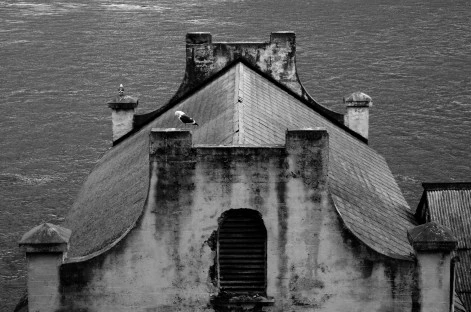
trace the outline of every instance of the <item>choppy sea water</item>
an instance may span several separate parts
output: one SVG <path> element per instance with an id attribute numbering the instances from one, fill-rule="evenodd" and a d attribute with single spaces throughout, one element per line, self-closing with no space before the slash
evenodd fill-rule
<path id="1" fill-rule="evenodd" d="M 43 221 L 61 224 L 84 179 L 111 143 L 111 113 L 105 104 L 122 82 L 128 93 L 140 98 L 139 112 L 146 112 L 165 104 L 178 87 L 184 73 L 184 35 L 190 31 L 210 31 L 214 41 L 267 41 L 271 31 L 290 30 L 297 33 L 297 65 L 301 80 L 312 96 L 323 105 L 343 112 L 342 97 L 356 91 L 363 91 L 372 97 L 374 102 L 370 117 L 370 145 L 386 158 L 413 210 L 421 195 L 421 182 L 456 181 L 471 181 L 471 3 L 467 0 L 335 0 L 255 1 L 233 0 L 140 1 L 134 0 L 112 1 L 0 0 L 0 111 L 0 311 L 11 311 L 25 289 L 25 260 L 17 245 L 22 234 Z"/>

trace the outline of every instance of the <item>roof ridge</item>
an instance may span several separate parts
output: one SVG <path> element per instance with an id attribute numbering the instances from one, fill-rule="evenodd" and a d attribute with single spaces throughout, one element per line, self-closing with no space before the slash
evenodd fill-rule
<path id="1" fill-rule="evenodd" d="M 243 92 L 244 82 L 244 71 L 243 67 L 240 62 L 236 71 L 237 87 L 235 93 L 237 97 L 236 102 L 236 113 L 238 116 L 238 139 L 237 144 L 245 144 L 245 139 L 244 116 Z"/>
<path id="2" fill-rule="evenodd" d="M 242 144 L 243 136 L 242 131 L 243 133 L 242 124 L 242 120 L 241 116 L 243 112 L 240 110 L 242 109 L 240 93 L 241 80 L 241 76 L 242 67 L 240 63 L 236 64 L 235 77 L 234 97 L 233 102 L 235 106 L 233 119 L 234 125 L 234 129 L 233 144 Z"/>
<path id="3" fill-rule="evenodd" d="M 211 83 L 219 78 L 229 71 L 234 66 L 240 66 L 241 64 L 252 70 L 259 75 L 275 85 L 295 98 L 311 109 L 319 114 L 344 131 L 345 131 L 363 143 L 368 144 L 368 140 L 358 133 L 348 127 L 338 118 L 341 114 L 335 112 L 321 105 L 314 100 L 310 101 L 297 93 L 288 87 L 262 71 L 258 68 L 242 58 L 238 58 L 228 63 L 223 69 L 222 69 L 206 79 L 199 84 L 183 93 L 182 95 L 177 98 L 173 98 L 167 103 L 155 110 L 141 115 L 137 114 L 134 116 L 135 120 L 133 129 L 129 132 L 113 142 L 113 146 L 115 146 L 129 137 L 138 132 L 148 124 L 153 121 L 167 111 L 182 102 L 207 86 Z M 241 130 L 239 124 L 239 133 Z M 238 93 L 239 89 L 235 92 Z M 337 117 L 333 115 L 338 115 Z"/>

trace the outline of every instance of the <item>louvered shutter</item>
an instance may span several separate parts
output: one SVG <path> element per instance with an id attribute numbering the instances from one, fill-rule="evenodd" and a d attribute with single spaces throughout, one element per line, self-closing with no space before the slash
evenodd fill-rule
<path id="1" fill-rule="evenodd" d="M 265 295 L 266 291 L 266 230 L 263 222 L 257 212 L 245 209 L 230 211 L 227 214 L 219 228 L 219 250 L 218 248 L 220 290 L 230 293 L 245 294 L 256 294 Z"/>

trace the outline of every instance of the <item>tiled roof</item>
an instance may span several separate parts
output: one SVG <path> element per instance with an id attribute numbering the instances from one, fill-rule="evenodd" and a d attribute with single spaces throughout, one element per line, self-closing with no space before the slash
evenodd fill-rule
<path id="1" fill-rule="evenodd" d="M 316 109 L 276 82 L 268 78 L 244 62 L 236 62 L 211 81 L 203 85 L 179 102 L 161 110 L 154 120 L 110 150 L 100 161 L 85 183 L 68 219 L 68 225 L 73 231 L 69 255 L 73 257 L 81 257 L 106 250 L 127 233 L 141 214 L 148 186 L 148 135 L 151 128 L 192 128 L 194 144 L 245 145 L 285 144 L 285 130 L 312 127 L 323 127 L 327 129 L 330 141 L 329 176 L 330 189 L 334 203 L 346 227 L 363 242 L 379 253 L 395 258 L 410 259 L 413 251 L 407 240 L 407 230 L 416 225 L 412 214 L 383 157 L 378 154 L 353 132 Z M 181 110 L 197 120 L 199 127 L 185 126 L 174 115 L 175 110 Z"/>
<path id="2" fill-rule="evenodd" d="M 460 257 L 456 267 L 457 271 L 456 290 L 463 304 L 469 312 L 471 309 L 471 183 L 423 183 L 424 191 L 422 199 L 416 212 L 417 218 L 422 222 L 436 221 L 449 228 L 458 240 L 458 248 L 454 255 Z"/>

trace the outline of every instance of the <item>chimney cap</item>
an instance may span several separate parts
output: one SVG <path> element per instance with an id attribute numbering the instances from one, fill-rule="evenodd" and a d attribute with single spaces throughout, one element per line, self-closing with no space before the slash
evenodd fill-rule
<path id="1" fill-rule="evenodd" d="M 186 34 L 186 44 L 211 44 L 212 42 L 212 36 L 210 32 L 190 32 Z"/>
<path id="2" fill-rule="evenodd" d="M 118 95 L 114 97 L 111 101 L 108 102 L 108 106 L 112 109 L 116 110 L 121 109 L 133 109 L 137 107 L 138 105 L 138 99 L 134 97 L 127 95 L 124 94 L 124 87 L 121 83 L 118 89 Z"/>
<path id="3" fill-rule="evenodd" d="M 20 245 L 31 244 L 57 244 L 68 243 L 69 239 L 71 235 L 71 230 L 49 223 L 44 223 L 33 228 L 23 235 L 21 240 L 19 243 Z"/>
<path id="4" fill-rule="evenodd" d="M 409 241 L 416 251 L 451 251 L 455 249 L 457 245 L 457 240 L 451 231 L 446 227 L 434 221 L 423 224 L 408 230 L 408 234 L 407 234 Z"/>
<path id="5" fill-rule="evenodd" d="M 343 100 L 347 105 L 348 106 L 366 106 L 371 107 L 372 105 L 372 98 L 366 94 L 362 92 L 358 91 L 344 97 Z"/>
<path id="6" fill-rule="evenodd" d="M 62 227 L 49 223 L 44 223 L 33 228 L 22 236 L 22 238 L 19 243 L 20 246 L 24 247 L 26 252 L 63 252 L 67 250 L 69 241 L 72 231 L 69 229 Z"/>
<path id="7" fill-rule="evenodd" d="M 109 102 L 107 103 L 109 108 L 117 110 L 118 109 L 135 109 L 138 105 L 138 99 L 130 96 L 126 96 L 120 97 L 118 96 L 113 99 Z"/>

